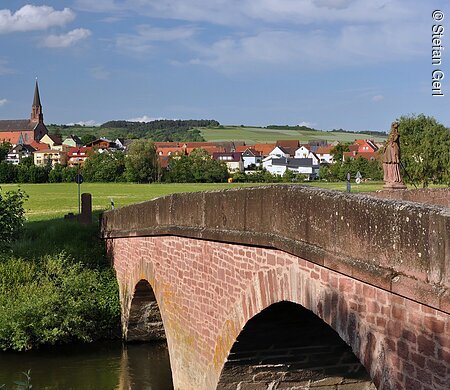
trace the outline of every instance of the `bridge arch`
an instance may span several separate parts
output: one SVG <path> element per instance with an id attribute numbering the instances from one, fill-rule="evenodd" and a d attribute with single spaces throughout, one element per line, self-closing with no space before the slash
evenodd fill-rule
<path id="1" fill-rule="evenodd" d="M 251 332 L 265 327 L 264 320 L 272 333 L 276 335 L 276 321 L 272 320 L 277 313 L 284 317 L 280 324 L 280 332 L 299 324 L 298 320 L 301 318 L 319 328 L 318 333 L 324 333 L 333 348 L 338 348 L 350 365 L 335 365 L 336 370 L 328 370 L 338 375 L 336 381 L 344 383 L 360 383 L 363 389 L 391 389 L 393 384 L 389 383 L 391 351 L 385 346 L 385 335 L 380 328 L 373 325 L 368 315 L 372 310 L 377 300 L 375 288 L 302 259 L 296 258 L 294 265 L 288 262 L 289 255 L 278 252 L 275 259 L 280 268 L 263 270 L 255 274 L 241 298 L 237 300 L 229 317 L 225 322 L 215 350 L 216 369 L 219 374 L 217 385 L 217 390 L 223 390 L 236 387 L 228 387 L 230 375 L 238 378 L 239 357 L 234 360 L 235 354 L 243 354 L 238 345 L 245 339 L 252 339 Z M 282 378 L 285 371 L 281 370 L 277 373 L 267 373 L 259 376 L 265 384 L 268 375 L 272 375 L 274 383 Z M 318 372 L 321 367 L 317 367 L 310 379 L 324 380 L 327 376 L 327 368 L 323 367 L 323 373 Z M 304 341 L 294 331 L 289 334 L 298 347 L 302 349 Z M 294 374 L 298 377 L 306 373 L 307 364 L 303 368 L 298 364 L 299 370 Z M 317 347 L 317 334 L 313 333 L 313 347 Z M 285 340 L 281 334 L 281 341 L 274 340 L 274 345 Z M 252 366 L 246 366 L 247 373 L 252 372 Z M 244 383 L 249 377 L 241 377 Z M 345 372 L 345 367 L 349 368 L 349 372 Z M 302 332 L 300 326 L 297 332 Z M 270 355 L 265 358 L 270 361 Z M 276 364 L 285 364 L 280 361 Z"/>
<path id="2" fill-rule="evenodd" d="M 235 389 L 256 386 L 267 389 L 278 388 L 281 384 L 290 388 L 300 388 L 300 386 L 330 386 L 347 385 L 354 389 L 376 390 L 367 371 L 349 347 L 332 328 L 313 313 L 298 304 L 286 301 L 282 301 L 273 304 L 258 313 L 247 322 L 234 343 L 220 376 L 217 390 Z"/>
<path id="3" fill-rule="evenodd" d="M 127 322 L 124 326 L 124 337 L 127 342 L 139 341 L 157 341 L 166 340 L 165 330 L 158 303 L 153 289 L 148 281 L 144 279 L 140 279 L 135 286 L 133 295 L 131 299 L 128 315 L 126 316 Z"/>

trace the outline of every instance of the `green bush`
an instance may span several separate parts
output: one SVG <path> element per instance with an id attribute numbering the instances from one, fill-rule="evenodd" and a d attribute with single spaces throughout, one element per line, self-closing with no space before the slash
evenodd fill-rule
<path id="1" fill-rule="evenodd" d="M 25 193 L 21 190 L 15 191 L 10 191 L 2 192 L 0 188 L 0 254 L 8 250 L 13 240 L 18 237 L 23 225 L 25 218 L 25 212 L 23 206 L 24 201 L 27 197 Z"/>
<path id="2" fill-rule="evenodd" d="M 27 223 L 20 238 L 9 246 L 13 254 L 3 254 L 0 258 L 0 350 L 26 350 L 48 344 L 57 344 L 78 341 L 86 342 L 120 335 L 120 309 L 117 283 L 114 272 L 106 258 L 104 244 L 98 237 L 98 226 L 90 225 L 86 226 L 63 220 L 52 220 Z"/>
<path id="3" fill-rule="evenodd" d="M 42 257 L 38 262 L 12 257 L 0 263 L 0 349 L 27 350 L 42 345 L 78 341 L 88 342 L 101 338 L 110 337 L 117 332 L 120 315 L 116 281 L 112 268 L 94 269 L 86 267 L 63 252 L 57 255 Z"/>

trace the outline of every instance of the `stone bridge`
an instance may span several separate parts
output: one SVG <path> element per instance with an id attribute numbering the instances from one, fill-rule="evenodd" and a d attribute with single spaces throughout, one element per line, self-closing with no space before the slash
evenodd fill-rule
<path id="1" fill-rule="evenodd" d="M 167 339 L 174 386 L 176 390 L 253 389 L 450 389 L 450 191 L 446 189 L 427 195 L 420 191 L 402 197 L 384 192 L 373 195 L 350 194 L 294 185 L 277 185 L 223 191 L 177 194 L 103 213 L 101 234 L 106 238 L 119 283 L 124 337 L 129 341 Z"/>

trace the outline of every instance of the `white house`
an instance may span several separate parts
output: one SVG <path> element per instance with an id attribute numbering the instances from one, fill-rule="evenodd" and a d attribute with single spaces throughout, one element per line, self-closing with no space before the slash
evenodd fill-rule
<path id="1" fill-rule="evenodd" d="M 262 160 L 262 156 L 261 152 L 259 152 L 251 148 L 247 148 L 242 154 L 243 164 L 244 169 L 248 169 L 250 167 L 257 167 L 261 165 Z"/>
<path id="2" fill-rule="evenodd" d="M 26 157 L 33 156 L 33 153 L 36 149 L 29 145 L 23 144 L 20 144 L 13 146 L 9 151 L 6 157 L 5 161 L 15 165 L 19 164 L 22 159 Z"/>
<path id="3" fill-rule="evenodd" d="M 284 157 L 286 158 L 290 157 L 290 156 L 289 152 L 284 149 L 284 148 L 280 146 L 276 146 L 269 154 L 269 156 L 272 156 L 276 158 L 280 158 Z"/>
<path id="4" fill-rule="evenodd" d="M 299 159 L 308 158 L 312 159 L 313 163 L 313 165 L 318 165 L 320 164 L 320 160 L 318 156 L 316 154 L 306 147 L 302 145 L 295 152 L 295 159 Z"/>
<path id="5" fill-rule="evenodd" d="M 331 155 L 331 151 L 334 147 L 334 145 L 328 145 L 323 147 L 319 147 L 316 152 L 316 154 L 318 157 L 320 161 L 320 163 L 325 163 L 330 164 L 334 163 L 334 159 L 332 153 Z"/>
<path id="6" fill-rule="evenodd" d="M 278 158 L 271 156 L 269 156 L 263 160 L 263 167 L 268 171 L 273 174 L 282 175 L 288 170 L 292 171 L 298 174 L 302 174 L 307 175 L 309 179 L 313 179 L 319 176 L 319 164 L 316 164 L 312 158 Z"/>

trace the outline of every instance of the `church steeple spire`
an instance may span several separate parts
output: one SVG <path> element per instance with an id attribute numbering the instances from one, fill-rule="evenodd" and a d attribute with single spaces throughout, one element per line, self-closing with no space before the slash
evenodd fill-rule
<path id="1" fill-rule="evenodd" d="M 35 88 L 34 96 L 31 115 L 31 121 L 34 122 L 43 122 L 43 118 L 42 107 L 40 100 L 38 81 L 36 77 Z"/>

